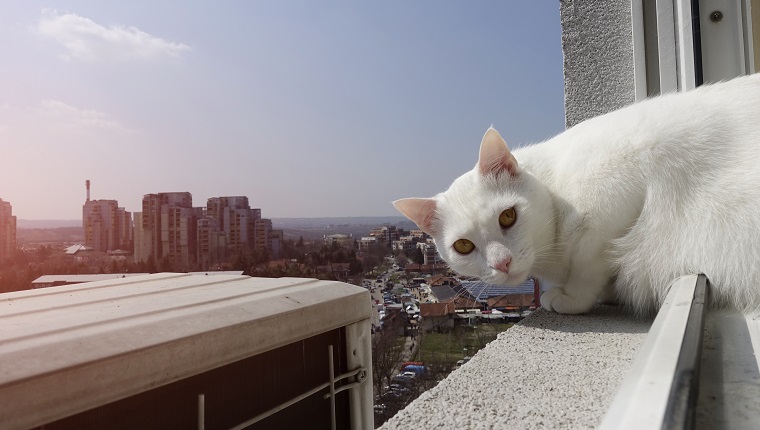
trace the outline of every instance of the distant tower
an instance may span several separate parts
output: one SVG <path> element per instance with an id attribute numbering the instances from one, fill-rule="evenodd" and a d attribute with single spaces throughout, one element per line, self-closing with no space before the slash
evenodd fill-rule
<path id="1" fill-rule="evenodd" d="M 90 200 L 90 180 L 86 180 L 86 201 L 89 202 Z"/>

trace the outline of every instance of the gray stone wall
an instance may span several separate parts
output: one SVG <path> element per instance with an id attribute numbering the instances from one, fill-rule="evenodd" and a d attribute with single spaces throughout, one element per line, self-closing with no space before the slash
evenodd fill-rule
<path id="1" fill-rule="evenodd" d="M 568 128 L 584 120 L 622 107 L 634 102 L 635 98 L 633 56 L 633 43 L 631 19 L 631 1 L 621 0 L 560 0 L 560 9 L 564 63 L 565 101 L 565 124 Z"/>

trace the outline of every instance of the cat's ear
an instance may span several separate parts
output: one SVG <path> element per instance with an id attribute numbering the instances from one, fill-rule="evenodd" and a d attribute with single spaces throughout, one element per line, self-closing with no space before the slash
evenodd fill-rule
<path id="1" fill-rule="evenodd" d="M 486 132 L 481 143 L 478 164 L 478 170 L 481 175 L 497 174 L 505 172 L 508 172 L 510 176 L 516 176 L 518 172 L 518 168 L 517 161 L 510 151 L 505 141 L 497 131 L 491 127 Z"/>
<path id="2" fill-rule="evenodd" d="M 393 202 L 396 209 L 412 221 L 423 231 L 431 235 L 434 234 L 433 220 L 435 219 L 436 203 L 434 199 L 430 198 L 405 198 Z"/>

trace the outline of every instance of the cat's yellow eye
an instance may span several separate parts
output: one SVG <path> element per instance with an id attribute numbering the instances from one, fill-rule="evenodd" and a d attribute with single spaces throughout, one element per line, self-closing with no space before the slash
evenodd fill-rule
<path id="1" fill-rule="evenodd" d="M 464 239 L 460 239 L 455 241 L 453 245 L 454 249 L 459 253 L 465 255 L 470 253 L 474 250 L 475 246 L 470 240 Z"/>
<path id="2" fill-rule="evenodd" d="M 517 214 L 515 208 L 510 208 L 503 211 L 499 216 L 499 223 L 502 228 L 507 228 L 511 226 L 515 223 Z"/>

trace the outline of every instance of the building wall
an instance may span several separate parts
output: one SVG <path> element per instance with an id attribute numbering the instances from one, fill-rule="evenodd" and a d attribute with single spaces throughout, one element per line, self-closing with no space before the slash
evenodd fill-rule
<path id="1" fill-rule="evenodd" d="M 143 212 L 136 212 L 134 215 L 134 227 L 133 231 L 134 249 L 134 262 L 148 261 L 151 254 L 151 242 L 150 231 L 144 228 L 143 219 Z"/>
<path id="2" fill-rule="evenodd" d="M 197 259 L 200 270 L 212 270 L 219 266 L 219 264 L 225 261 L 227 257 L 226 248 L 226 235 L 220 228 L 218 220 L 214 218 L 205 217 L 197 220 Z"/>
<path id="3" fill-rule="evenodd" d="M 171 193 L 144 194 L 142 207 L 141 224 L 143 239 L 149 240 L 149 250 L 145 258 L 145 250 L 141 249 L 139 261 L 146 261 L 152 257 L 157 262 L 165 257 L 178 269 L 189 266 L 195 259 L 197 254 L 196 247 L 197 236 L 196 235 L 198 214 L 204 209 L 192 207 L 192 195 L 188 192 L 175 192 Z M 141 244 L 141 248 L 148 248 L 147 244 Z"/>
<path id="4" fill-rule="evenodd" d="M 270 219 L 260 219 L 256 220 L 255 227 L 255 249 L 258 250 L 272 250 L 272 223 Z"/>
<path id="5" fill-rule="evenodd" d="M 207 217 L 217 220 L 220 228 L 226 236 L 226 241 L 228 248 L 228 254 L 232 255 L 255 247 L 256 239 L 257 235 L 256 230 L 256 222 L 261 219 L 261 209 L 251 209 L 248 198 L 244 196 L 228 196 L 226 197 L 217 197 L 209 198 L 207 202 Z"/>
<path id="6" fill-rule="evenodd" d="M 133 251 L 134 245 L 134 226 L 131 212 L 127 211 L 122 206 L 117 209 L 117 226 L 120 242 L 118 245 L 118 249 L 129 251 Z"/>
<path id="7" fill-rule="evenodd" d="M 566 0 L 560 2 L 560 13 L 562 29 L 562 44 L 564 59 L 565 107 L 565 121 L 567 129 L 587 119 L 622 107 L 635 102 L 633 42 L 630 1 L 582 0 Z"/>
<path id="8" fill-rule="evenodd" d="M 424 258 L 423 264 L 425 265 L 440 264 L 444 261 L 441 259 L 436 247 L 434 244 L 425 244 L 423 248 L 423 260 Z"/>
<path id="9" fill-rule="evenodd" d="M 161 229 L 160 233 L 161 243 L 162 257 L 167 258 L 175 270 L 189 270 L 196 260 L 197 256 L 197 221 L 202 215 L 203 208 L 182 207 L 174 205 L 163 205 L 161 215 Z"/>
<path id="10" fill-rule="evenodd" d="M 12 257 L 16 247 L 16 217 L 12 215 L 12 207 L 10 203 L 0 199 L 0 264 L 4 263 Z"/>
<path id="11" fill-rule="evenodd" d="M 113 251 L 118 249 L 132 251 L 132 224 L 131 213 L 120 207 L 116 200 L 88 200 L 83 206 L 83 226 L 85 238 L 85 245 L 99 252 Z"/>
<path id="12" fill-rule="evenodd" d="M 284 245 L 284 230 L 271 230 L 271 243 L 270 258 L 275 260 L 281 258 L 283 243 Z"/>

